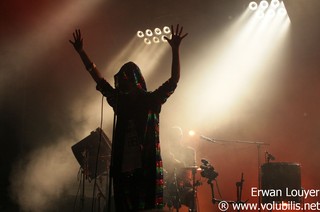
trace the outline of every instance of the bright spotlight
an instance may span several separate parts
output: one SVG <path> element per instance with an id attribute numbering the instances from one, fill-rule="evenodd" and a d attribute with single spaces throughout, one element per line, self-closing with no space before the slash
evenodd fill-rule
<path id="1" fill-rule="evenodd" d="M 145 44 L 150 45 L 152 43 L 150 39 L 149 38 L 145 38 L 144 41 Z"/>
<path id="2" fill-rule="evenodd" d="M 265 15 L 264 11 L 259 10 L 259 11 L 256 12 L 256 18 L 259 19 L 265 18 L 264 17 Z"/>
<path id="3" fill-rule="evenodd" d="M 278 17 L 279 16 L 282 17 L 288 14 L 287 13 L 287 12 L 283 3 L 283 1 L 281 5 L 278 9 L 277 12 Z"/>
<path id="4" fill-rule="evenodd" d="M 161 40 L 157 37 L 153 37 L 153 42 L 155 43 L 159 43 L 160 41 Z"/>
<path id="5" fill-rule="evenodd" d="M 144 37 L 144 33 L 142 31 L 138 31 L 137 34 L 137 35 L 139 38 L 143 38 Z"/>
<path id="6" fill-rule="evenodd" d="M 266 13 L 266 17 L 267 17 L 271 18 L 275 16 L 275 10 L 273 9 L 269 9 Z"/>
<path id="7" fill-rule="evenodd" d="M 254 11 L 258 8 L 258 4 L 255 2 L 253 1 L 249 3 L 249 8 L 250 10 Z"/>
<path id="8" fill-rule="evenodd" d="M 169 34 L 171 31 L 169 27 L 167 26 L 166 25 L 163 29 L 163 31 L 165 34 Z"/>
<path id="9" fill-rule="evenodd" d="M 195 131 L 191 130 L 188 132 L 189 136 L 194 136 L 195 135 Z"/>
<path id="10" fill-rule="evenodd" d="M 283 16 L 287 14 L 286 10 L 283 8 L 279 8 L 277 12 L 279 16 Z"/>
<path id="11" fill-rule="evenodd" d="M 153 34 L 152 30 L 148 29 L 147 29 L 145 33 L 147 36 L 151 37 Z"/>
<path id="12" fill-rule="evenodd" d="M 148 45 L 155 43 L 155 44 L 163 42 L 167 42 L 167 40 L 163 37 L 165 36 L 169 37 L 171 32 L 171 29 L 167 26 L 162 27 L 156 27 L 152 30 L 149 28 L 148 28 L 144 30 L 140 30 L 136 33 L 138 38 L 144 38 L 144 43 Z"/>
<path id="13" fill-rule="evenodd" d="M 161 33 L 162 33 L 160 28 L 156 28 L 155 27 L 154 32 L 156 35 L 161 35 Z"/>
<path id="14" fill-rule="evenodd" d="M 165 40 L 165 35 L 162 35 L 161 38 L 162 42 L 167 42 L 166 38 Z"/>
<path id="15" fill-rule="evenodd" d="M 261 10 L 266 10 L 268 8 L 269 4 L 266 0 L 262 0 L 260 3 L 260 5 L 259 5 Z"/>
<path id="16" fill-rule="evenodd" d="M 270 7 L 276 8 L 280 6 L 280 1 L 278 0 L 272 0 L 270 4 L 272 6 Z"/>

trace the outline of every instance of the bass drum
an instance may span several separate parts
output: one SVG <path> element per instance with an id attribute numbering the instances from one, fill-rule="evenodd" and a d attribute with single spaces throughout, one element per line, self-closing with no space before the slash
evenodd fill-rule
<path id="1" fill-rule="evenodd" d="M 170 209 L 173 208 L 177 209 L 181 208 L 182 205 L 186 206 L 191 209 L 193 202 L 193 195 L 192 180 L 190 179 L 190 175 L 189 170 L 185 169 L 180 169 L 175 173 L 171 174 L 167 172 L 163 172 L 165 173 L 164 178 L 164 202 L 166 206 Z"/>

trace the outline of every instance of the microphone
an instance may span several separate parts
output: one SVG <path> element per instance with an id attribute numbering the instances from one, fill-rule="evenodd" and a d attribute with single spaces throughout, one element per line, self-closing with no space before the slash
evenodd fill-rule
<path id="1" fill-rule="evenodd" d="M 275 157 L 271 154 L 266 151 L 266 155 L 267 161 L 274 160 L 275 160 Z"/>
<path id="2" fill-rule="evenodd" d="M 207 141 L 214 142 L 215 142 L 215 140 L 210 138 L 203 135 L 200 135 L 200 139 L 201 138 Z"/>

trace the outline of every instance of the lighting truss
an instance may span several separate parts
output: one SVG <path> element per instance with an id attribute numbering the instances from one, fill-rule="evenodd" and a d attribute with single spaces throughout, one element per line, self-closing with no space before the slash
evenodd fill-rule
<path id="1" fill-rule="evenodd" d="M 155 43 L 153 44 L 158 44 L 162 42 L 167 42 L 167 41 L 164 37 L 169 35 L 171 32 L 170 27 L 166 26 L 161 29 L 162 28 L 157 27 L 152 30 L 151 29 L 147 29 L 143 31 L 141 30 L 137 31 L 137 37 L 143 40 L 145 44 L 149 45 Z"/>
<path id="2" fill-rule="evenodd" d="M 251 1 L 248 6 L 248 7 L 250 10 L 255 12 L 258 18 L 271 17 L 279 16 L 283 16 L 287 15 L 287 11 L 285 7 L 284 2 L 281 0 L 268 0 L 270 1 L 265 0 L 262 0 L 258 1 Z"/>

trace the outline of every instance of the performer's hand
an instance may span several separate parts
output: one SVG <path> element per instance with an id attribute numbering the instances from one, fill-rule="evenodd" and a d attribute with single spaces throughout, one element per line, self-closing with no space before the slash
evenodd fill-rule
<path id="1" fill-rule="evenodd" d="M 82 39 L 80 29 L 77 29 L 73 34 L 74 41 L 70 40 L 69 41 L 74 47 L 77 52 L 81 52 L 83 49 L 83 37 Z"/>
<path id="2" fill-rule="evenodd" d="M 172 48 L 173 49 L 178 49 L 180 45 L 182 39 L 186 37 L 189 34 L 187 33 L 183 34 L 185 35 L 181 35 L 183 30 L 183 27 L 179 28 L 179 23 L 176 27 L 176 29 L 175 31 L 173 25 L 171 25 L 171 39 L 167 38 L 169 37 L 164 37 L 168 42 Z"/>

